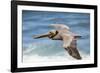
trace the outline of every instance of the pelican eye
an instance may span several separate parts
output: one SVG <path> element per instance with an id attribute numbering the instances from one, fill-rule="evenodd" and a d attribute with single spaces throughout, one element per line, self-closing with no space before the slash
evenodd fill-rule
<path id="1" fill-rule="evenodd" d="M 51 34 L 53 33 L 51 32 L 50 32 Z"/>
<path id="2" fill-rule="evenodd" d="M 52 32 L 48 32 L 50 33 L 49 38 L 52 38 L 54 35 L 54 33 Z"/>
<path id="3" fill-rule="evenodd" d="M 52 35 L 55 33 L 51 32 L 49 33 Z"/>

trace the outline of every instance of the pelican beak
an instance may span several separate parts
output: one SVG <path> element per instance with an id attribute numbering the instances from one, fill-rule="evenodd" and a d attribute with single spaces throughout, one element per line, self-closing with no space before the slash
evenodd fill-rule
<path id="1" fill-rule="evenodd" d="M 34 40 L 35 39 L 48 37 L 50 34 L 48 33 L 44 34 L 38 35 L 33 35 Z"/>

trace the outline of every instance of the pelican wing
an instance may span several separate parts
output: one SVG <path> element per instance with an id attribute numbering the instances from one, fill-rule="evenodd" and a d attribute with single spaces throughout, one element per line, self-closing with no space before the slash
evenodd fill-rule
<path id="1" fill-rule="evenodd" d="M 81 59 L 81 57 L 78 51 L 77 46 L 77 42 L 76 41 L 78 40 L 74 39 L 71 35 L 63 35 L 63 43 L 64 41 L 63 45 L 64 49 L 68 51 L 69 55 L 70 55 L 75 58 L 77 59 Z"/>
<path id="2" fill-rule="evenodd" d="M 67 25 L 61 24 L 53 24 L 49 25 L 52 26 L 57 29 L 64 29 L 62 30 L 66 29 L 69 30 L 69 27 Z"/>
<path id="3" fill-rule="evenodd" d="M 63 43 L 63 47 L 66 48 L 69 46 L 70 46 L 70 44 L 72 41 L 73 37 L 71 35 L 67 34 L 62 34 Z"/>
<path id="4" fill-rule="evenodd" d="M 81 59 L 80 53 L 79 52 L 77 48 L 77 40 L 75 39 L 73 39 L 69 47 L 68 46 L 68 50 L 69 48 L 72 53 L 70 55 L 75 58 L 77 59 Z"/>

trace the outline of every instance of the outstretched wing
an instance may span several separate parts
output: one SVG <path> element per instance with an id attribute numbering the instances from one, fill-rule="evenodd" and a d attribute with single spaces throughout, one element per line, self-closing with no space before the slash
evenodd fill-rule
<path id="1" fill-rule="evenodd" d="M 81 57 L 79 52 L 77 48 L 77 40 L 75 39 L 73 39 L 69 47 L 67 48 L 70 49 L 72 53 L 71 56 L 77 59 L 82 59 L 82 57 Z"/>
<path id="2" fill-rule="evenodd" d="M 62 30 L 66 29 L 64 30 L 69 30 L 69 27 L 67 25 L 61 24 L 52 24 L 49 26 L 52 26 L 57 29 L 64 29 Z"/>
<path id="3" fill-rule="evenodd" d="M 69 46 L 70 46 L 70 44 L 72 41 L 73 37 L 71 35 L 67 34 L 63 34 L 61 35 L 62 37 L 63 43 L 63 47 L 66 48 Z"/>
<path id="4" fill-rule="evenodd" d="M 64 42 L 63 47 L 66 48 L 64 49 L 68 51 L 69 55 L 70 55 L 74 58 L 79 59 L 81 59 L 81 57 L 77 48 L 77 40 L 73 38 L 74 37 L 67 35 L 69 36 L 64 36 L 63 39 Z"/>

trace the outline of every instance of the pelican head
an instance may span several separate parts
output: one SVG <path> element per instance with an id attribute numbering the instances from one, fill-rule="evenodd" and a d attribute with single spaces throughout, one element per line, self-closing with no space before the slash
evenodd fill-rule
<path id="1" fill-rule="evenodd" d="M 52 30 L 48 33 L 51 35 L 47 36 L 52 39 L 54 37 L 58 34 L 58 31 L 56 30 Z"/>
<path id="2" fill-rule="evenodd" d="M 55 37 L 58 33 L 58 31 L 56 30 L 52 30 L 47 33 L 38 35 L 33 35 L 34 40 L 35 39 L 49 37 L 47 38 L 53 39 L 53 37 Z"/>

